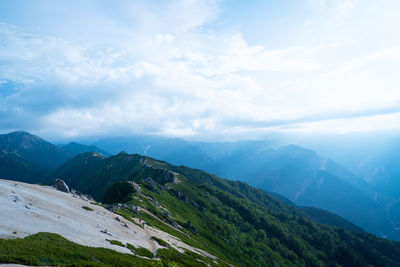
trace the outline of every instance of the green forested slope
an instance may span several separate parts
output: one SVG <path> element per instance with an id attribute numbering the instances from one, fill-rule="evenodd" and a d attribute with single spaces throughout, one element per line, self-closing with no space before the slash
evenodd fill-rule
<path id="1" fill-rule="evenodd" d="M 53 177 L 62 178 L 72 187 L 95 196 L 99 200 L 108 199 L 108 200 L 119 199 L 141 207 L 141 211 L 136 213 L 127 209 L 119 209 L 119 213 L 127 218 L 140 217 L 149 224 L 172 234 L 192 245 L 208 251 L 229 263 L 240 266 L 400 266 L 400 243 L 378 238 L 373 235 L 362 232 L 351 231 L 317 223 L 309 218 L 318 218 L 318 210 L 312 210 L 313 216 L 307 215 L 307 211 L 283 202 L 260 190 L 255 189 L 245 184 L 222 179 L 199 170 L 176 166 L 146 157 L 122 153 L 113 157 L 103 158 L 93 154 L 83 154 L 66 163 L 55 172 Z M 134 190 L 106 190 L 117 181 L 132 180 L 140 185 Z M 325 222 L 329 223 L 330 217 L 329 213 L 321 213 Z M 129 196 L 114 196 L 128 191 Z M 134 185 L 125 183 L 126 188 Z"/>

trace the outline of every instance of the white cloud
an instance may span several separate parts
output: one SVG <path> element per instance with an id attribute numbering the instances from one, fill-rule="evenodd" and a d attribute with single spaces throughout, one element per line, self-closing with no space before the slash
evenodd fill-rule
<path id="1" fill-rule="evenodd" d="M 370 132 L 389 131 L 398 130 L 398 126 L 392 123 L 395 121 L 400 122 L 400 112 L 388 114 L 370 116 L 366 116 L 354 118 L 346 118 L 340 119 L 324 120 L 316 122 L 311 122 L 294 124 L 289 127 L 277 127 L 280 131 L 285 132 L 289 132 L 306 133 L 310 134 L 315 133 L 334 133 L 345 134 L 351 132 Z"/>
<path id="2" fill-rule="evenodd" d="M 321 10 L 329 16 L 325 19 L 311 12 L 300 38 L 275 48 L 265 44 L 250 44 L 239 30 L 212 28 L 223 14 L 218 1 L 172 1 L 161 5 L 158 9 L 151 5 L 120 3 L 122 8 L 113 11 L 118 15 L 99 12 L 99 17 L 90 18 L 100 25 L 106 25 L 103 35 L 84 37 L 85 31 L 73 37 L 53 35 L 0 22 L 0 81 L 11 81 L 16 84 L 16 94 L 0 100 L 0 122 L 7 123 L 7 129 L 15 126 L 6 117 L 18 119 L 20 128 L 29 121 L 31 127 L 67 136 L 126 133 L 152 133 L 177 136 L 234 135 L 304 129 L 340 131 L 347 130 L 370 130 L 374 127 L 361 126 L 368 120 L 341 119 L 336 123 L 331 117 L 329 123 L 319 114 L 340 114 L 353 111 L 398 105 L 400 98 L 398 88 L 400 81 L 396 72 L 400 64 L 399 40 L 394 36 L 392 42 L 363 45 L 366 41 L 374 41 L 376 30 L 370 35 L 363 31 L 360 35 L 355 34 L 352 15 L 362 20 L 358 23 L 369 23 L 362 15 L 355 16 L 364 10 L 358 1 L 345 2 L 313 1 L 312 8 Z M 397 30 L 382 28 L 379 36 L 387 37 L 389 33 Z M 397 121 L 397 116 L 387 116 L 388 120 Z M 388 123 L 379 123 L 382 127 L 391 128 Z M 377 16 L 368 18 L 375 21 L 381 17 Z M 393 18 L 392 11 L 388 11 L 389 17 Z"/>

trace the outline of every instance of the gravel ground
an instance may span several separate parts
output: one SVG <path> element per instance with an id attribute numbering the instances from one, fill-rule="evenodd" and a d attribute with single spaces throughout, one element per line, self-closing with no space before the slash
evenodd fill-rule
<path id="1" fill-rule="evenodd" d="M 164 240 L 180 251 L 184 248 L 214 259 L 217 259 L 208 253 L 190 246 L 165 232 L 147 226 L 143 229 L 119 216 L 120 222 L 115 219 L 117 215 L 99 206 L 70 194 L 59 191 L 51 187 L 30 184 L 0 179 L 0 238 L 21 238 L 39 232 L 49 232 L 59 234 L 71 241 L 83 245 L 95 247 L 103 247 L 126 253 L 132 253 L 126 248 L 110 244 L 106 239 L 117 240 L 125 244 L 130 243 L 138 247 L 145 247 L 154 253 L 160 247 L 156 241 L 151 240 L 151 236 L 156 236 Z M 84 210 L 82 206 L 90 207 L 93 211 Z M 123 226 L 125 222 L 128 227 Z"/>

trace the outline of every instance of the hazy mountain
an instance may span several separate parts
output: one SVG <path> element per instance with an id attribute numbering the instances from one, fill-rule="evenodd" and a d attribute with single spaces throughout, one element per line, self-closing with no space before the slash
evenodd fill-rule
<path id="1" fill-rule="evenodd" d="M 357 134 L 349 134 L 334 136 L 322 136 L 318 138 L 306 137 L 297 140 L 296 144 L 311 148 L 325 157 L 329 157 L 347 168 L 357 175 L 363 178 L 366 182 L 390 193 L 394 190 L 392 193 L 397 195 L 400 191 L 397 186 L 390 186 L 390 183 L 398 181 L 397 177 L 400 175 L 398 160 L 400 153 L 400 135 L 384 133 L 378 134 L 359 133 Z"/>
<path id="2" fill-rule="evenodd" d="M 300 208 L 284 202 L 261 190 L 253 188 L 242 182 L 225 180 L 209 174 L 203 171 L 182 166 L 176 166 L 144 156 L 122 153 L 106 158 L 102 157 L 95 153 L 85 153 L 77 156 L 59 168 L 54 175 L 62 178 L 82 192 L 92 194 L 99 200 L 103 199 L 108 202 L 125 201 L 140 207 L 140 218 L 151 226 L 159 228 L 193 245 L 204 249 L 223 260 L 236 266 L 279 265 L 290 266 L 334 266 L 338 264 L 344 266 L 363 266 L 367 265 L 396 266 L 400 259 L 400 243 L 377 238 L 370 234 L 350 231 L 317 223 L 309 218 L 325 219 L 329 223 L 338 219 L 329 213 L 312 208 Z M 138 218 L 138 213 L 120 207 L 118 213 Z"/>
<path id="3" fill-rule="evenodd" d="M 216 170 L 217 166 L 210 156 L 200 150 L 197 146 L 193 145 L 188 142 L 178 138 L 170 138 L 155 136 L 134 136 L 130 137 L 119 137 L 100 139 L 92 144 L 113 154 L 119 153 L 121 151 L 125 151 L 129 153 L 137 153 L 139 154 L 153 157 L 170 162 L 177 165 L 183 165 L 210 171 Z"/>
<path id="4" fill-rule="evenodd" d="M 173 139 L 150 136 L 136 136 L 128 138 L 110 138 L 97 141 L 96 144 L 114 153 L 120 150 L 158 156 L 165 160 L 170 160 L 175 164 L 204 169 L 230 179 L 239 179 L 266 191 L 278 193 L 286 197 L 298 205 L 311 206 L 328 210 L 337 214 L 373 233 L 395 239 L 400 239 L 399 231 L 395 230 L 400 226 L 400 202 L 392 197 L 386 197 L 385 203 L 376 198 L 376 188 L 335 161 L 323 158 L 313 151 L 292 145 L 278 148 L 274 148 L 273 143 L 268 141 L 243 141 L 234 143 L 224 142 L 215 143 L 199 142 L 187 142 L 180 139 Z M 0 136 L 2 152 L 0 158 L 0 175 L 4 178 L 32 182 L 42 182 L 46 180 L 49 184 L 53 178 L 47 176 L 49 171 L 78 153 L 92 150 L 97 151 L 95 160 L 91 157 L 86 162 L 87 166 L 84 168 L 78 164 L 75 168 L 67 167 L 68 173 L 72 168 L 76 174 L 69 176 L 72 187 L 81 187 L 85 181 L 92 179 L 83 179 L 87 173 L 92 174 L 92 169 L 97 168 L 106 152 L 96 146 L 86 146 L 75 143 L 71 143 L 60 148 L 40 138 L 25 132 L 16 132 Z M 56 174 L 62 178 L 64 168 L 59 168 Z M 95 175 L 102 178 L 107 172 Z M 68 164 L 75 164 L 73 159 Z"/>
<path id="5" fill-rule="evenodd" d="M 220 161 L 227 157 L 231 156 L 233 154 L 237 154 L 241 153 L 248 154 L 252 153 L 254 154 L 264 150 L 270 148 L 274 145 L 273 141 L 264 140 L 260 141 L 248 140 L 242 140 L 244 141 L 230 142 L 196 142 L 194 141 L 190 143 L 195 146 L 210 157 L 216 162 Z"/>
<path id="6" fill-rule="evenodd" d="M 383 206 L 392 225 L 398 229 L 400 226 L 400 165 L 400 136 L 396 134 L 391 135 L 386 133 L 378 134 L 372 134 L 361 133 L 357 134 L 351 134 L 336 136 L 326 136 L 319 138 L 304 138 L 298 141 L 320 152 L 325 156 L 333 159 L 342 164 L 358 176 L 363 178 L 364 182 L 369 186 L 358 188 L 372 194 L 375 200 Z M 331 140 L 328 143 L 323 141 L 327 139 Z M 400 239 L 400 235 L 397 235 L 397 239 Z"/>
<path id="7" fill-rule="evenodd" d="M 95 146 L 91 145 L 85 145 L 74 142 L 73 142 L 68 143 L 68 144 L 60 146 L 62 149 L 64 151 L 70 154 L 71 157 L 73 157 L 81 153 L 90 152 L 95 152 L 101 154 L 106 157 L 110 156 L 111 154 Z"/>
<path id="8" fill-rule="evenodd" d="M 398 238 L 398 233 L 393 226 L 383 206 L 376 202 L 372 195 L 367 193 L 369 185 L 361 178 L 354 175 L 348 170 L 334 161 L 321 158 L 318 154 L 311 150 L 306 149 L 293 145 L 275 149 L 269 148 L 257 151 L 240 149 L 223 158 L 218 162 L 219 166 L 217 174 L 222 176 L 241 180 L 267 191 L 279 193 L 299 205 L 312 206 L 324 209 L 338 214 L 369 231 L 382 236 L 387 236 L 391 238 Z M 365 190 L 359 190 L 364 186 Z"/>

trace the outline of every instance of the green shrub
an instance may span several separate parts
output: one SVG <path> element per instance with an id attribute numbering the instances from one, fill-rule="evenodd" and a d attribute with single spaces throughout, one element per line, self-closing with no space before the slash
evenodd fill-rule
<path id="1" fill-rule="evenodd" d="M 146 257 L 151 258 L 155 257 L 154 256 L 154 254 L 149 250 L 145 248 L 141 247 L 138 248 L 134 246 L 131 244 L 127 243 L 127 248 L 131 250 L 131 251 L 137 255 Z"/>
<path id="2" fill-rule="evenodd" d="M 117 240 L 112 240 L 106 239 L 106 241 L 107 241 L 113 245 L 117 245 L 123 247 L 125 247 L 125 245 L 121 242 Z"/>
<path id="3" fill-rule="evenodd" d="M 106 203 L 110 203 L 127 202 L 132 199 L 131 198 L 131 194 L 135 193 L 137 191 L 136 190 L 132 184 L 127 181 L 123 181 L 121 182 L 117 182 L 112 185 L 108 188 L 105 196 L 104 197 L 104 202 Z"/>
<path id="4" fill-rule="evenodd" d="M 152 235 L 151 239 L 155 240 L 160 246 L 169 247 L 169 244 L 165 241 L 157 237 L 153 236 Z"/>

